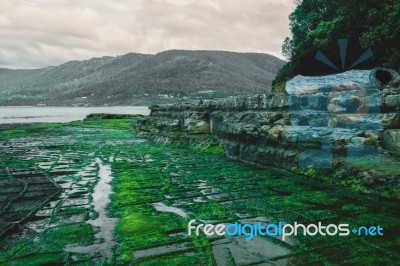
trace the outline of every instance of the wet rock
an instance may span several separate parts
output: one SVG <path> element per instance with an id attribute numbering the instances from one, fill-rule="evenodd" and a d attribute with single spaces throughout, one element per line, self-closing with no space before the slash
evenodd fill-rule
<path id="1" fill-rule="evenodd" d="M 350 142 L 353 144 L 360 145 L 367 145 L 372 144 L 371 140 L 369 138 L 361 137 L 355 137 L 351 138 Z"/>
<path id="2" fill-rule="evenodd" d="M 333 149 L 337 151 L 346 151 L 351 138 L 353 137 L 353 134 L 349 132 L 342 132 L 344 133 L 334 134 L 332 137 L 332 141 Z"/>
<path id="3" fill-rule="evenodd" d="M 384 126 L 385 129 L 391 129 L 400 128 L 400 114 L 398 113 L 385 113 L 383 114 L 382 115 L 382 122 Z"/>
<path id="4" fill-rule="evenodd" d="M 328 120 L 328 124 L 327 127 L 330 128 L 336 128 L 337 126 L 337 119 L 335 118 L 331 118 Z"/>
<path id="5" fill-rule="evenodd" d="M 91 114 L 87 115 L 86 119 L 122 119 L 127 118 L 144 117 L 141 115 L 123 114 L 111 114 L 101 113 L 97 113 L 95 114 Z"/>
<path id="6" fill-rule="evenodd" d="M 201 133 L 209 133 L 210 131 L 210 124 L 208 119 L 205 115 L 204 113 L 193 113 L 186 115 L 183 119 L 182 126 L 182 130 L 185 131 Z"/>
<path id="7" fill-rule="evenodd" d="M 275 126 L 271 128 L 268 132 L 268 133 L 271 137 L 275 139 L 279 139 L 280 135 L 282 131 L 282 126 Z"/>
<path id="8" fill-rule="evenodd" d="M 380 139 L 381 138 L 379 133 L 372 131 L 367 131 L 364 133 L 366 138 L 368 138 L 370 142 L 376 145 L 377 145 L 377 144 Z"/>
<path id="9" fill-rule="evenodd" d="M 180 121 L 177 119 L 164 119 L 166 120 L 161 120 L 157 122 L 157 128 L 164 129 L 174 130 L 178 130 L 180 125 Z"/>
<path id="10" fill-rule="evenodd" d="M 151 116 L 146 120 L 157 127 L 157 140 L 164 136 L 169 140 L 168 127 L 163 124 L 175 118 L 174 126 L 180 121 L 179 131 L 188 132 L 192 131 L 201 134 L 214 136 L 223 147 L 228 155 L 237 159 L 263 164 L 287 167 L 291 169 L 300 165 L 317 163 L 331 168 L 331 175 L 338 169 L 347 169 L 340 176 L 348 174 L 347 156 L 352 156 L 351 160 L 373 160 L 376 153 L 385 149 L 398 150 L 400 141 L 396 130 L 400 130 L 400 89 L 394 86 L 398 76 L 395 72 L 379 69 L 372 70 L 350 71 L 334 75 L 314 77 L 297 76 L 286 83 L 286 94 L 266 94 L 250 96 L 238 96 L 212 100 L 194 101 L 190 103 L 159 106 L 152 108 Z M 320 162 L 316 162 L 312 152 L 321 152 L 321 150 L 328 151 Z M 161 124 L 157 125 L 158 120 Z"/>
<path id="11" fill-rule="evenodd" d="M 289 123 L 291 122 L 287 119 L 285 118 L 281 118 L 283 119 L 280 119 L 274 122 L 274 125 L 283 126 L 291 124 Z"/>
<path id="12" fill-rule="evenodd" d="M 286 86 L 286 90 L 288 95 L 305 96 L 321 96 L 326 95 L 334 91 L 338 92 L 343 91 L 348 91 L 357 90 L 361 87 L 367 90 L 377 90 L 377 85 L 370 81 L 369 77 L 372 71 L 373 70 L 362 70 L 358 71 L 349 71 L 333 75 L 327 76 L 317 76 L 313 77 L 297 76 L 291 80 L 287 82 Z"/>
<path id="13" fill-rule="evenodd" d="M 387 96 L 383 98 L 384 107 L 386 108 L 393 109 L 398 109 L 400 106 L 400 95 L 387 95 Z"/>
<path id="14" fill-rule="evenodd" d="M 369 79 L 370 81 L 381 89 L 382 89 L 386 86 L 396 87 L 398 84 L 400 80 L 400 75 L 395 71 L 391 69 L 385 68 L 375 68 L 370 72 Z"/>
<path id="15" fill-rule="evenodd" d="M 263 125 L 261 128 L 262 131 L 267 133 L 271 128 L 271 126 L 269 125 Z"/>
<path id="16" fill-rule="evenodd" d="M 397 130 L 388 130 L 384 131 L 383 136 L 383 145 L 387 150 L 396 151 L 400 151 L 400 129 L 395 129 Z"/>

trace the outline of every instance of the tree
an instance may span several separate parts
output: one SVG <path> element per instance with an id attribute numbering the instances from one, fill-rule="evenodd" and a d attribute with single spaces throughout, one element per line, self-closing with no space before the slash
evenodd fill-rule
<path id="1" fill-rule="evenodd" d="M 337 71 L 319 62 L 314 58 L 318 50 L 322 51 L 335 65 L 341 66 L 337 39 L 349 39 L 346 61 L 347 68 L 361 55 L 364 50 L 370 48 L 374 54 L 373 58 L 357 66 L 358 69 L 367 69 L 379 66 L 387 67 L 399 70 L 400 64 L 400 51 L 399 47 L 400 39 L 400 1 L 396 0 L 304 0 L 298 2 L 298 6 L 289 17 L 292 37 L 284 40 L 282 48 L 283 54 L 290 59 L 288 63 L 281 68 L 273 84 L 277 85 L 298 74 L 305 75 L 316 75 L 336 73 Z"/>

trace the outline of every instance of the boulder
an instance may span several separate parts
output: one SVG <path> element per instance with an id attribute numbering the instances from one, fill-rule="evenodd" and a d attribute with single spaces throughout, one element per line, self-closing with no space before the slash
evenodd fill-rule
<path id="1" fill-rule="evenodd" d="M 395 129 L 391 130 L 385 130 L 383 133 L 383 145 L 385 149 L 392 151 L 400 151 L 400 129 Z"/>
<path id="2" fill-rule="evenodd" d="M 210 133 L 210 123 L 208 118 L 205 113 L 199 112 L 195 112 L 191 113 L 184 113 L 182 119 L 181 127 L 183 131 L 185 131 L 195 133 Z"/>

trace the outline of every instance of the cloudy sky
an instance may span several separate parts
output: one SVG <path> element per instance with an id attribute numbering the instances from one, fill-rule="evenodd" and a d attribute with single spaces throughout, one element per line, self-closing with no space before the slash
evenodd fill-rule
<path id="1" fill-rule="evenodd" d="M 224 50 L 246 52 L 266 52 L 282 58 L 281 45 L 285 37 L 289 35 L 288 16 L 294 9 L 293 0 L 121 0 L 117 1 L 105 0 L 0 0 L 0 67 L 13 68 L 35 68 L 56 65 L 71 60 L 78 60 L 107 55 L 118 55 L 130 52 L 148 53 L 152 54 L 169 49 L 212 50 Z"/>

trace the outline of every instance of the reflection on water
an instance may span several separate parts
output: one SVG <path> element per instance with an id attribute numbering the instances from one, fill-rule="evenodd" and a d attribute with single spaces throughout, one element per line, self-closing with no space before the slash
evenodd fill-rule
<path id="1" fill-rule="evenodd" d="M 169 212 L 174 213 L 182 217 L 183 218 L 187 218 L 187 213 L 181 209 L 174 207 L 168 206 L 161 202 L 157 202 L 159 203 L 154 203 L 153 206 L 156 210 L 163 212 Z"/>
<path id="2" fill-rule="evenodd" d="M 99 107 L 22 107 L 0 107 L 0 124 L 27 123 L 40 123 L 63 122 L 69 122 L 84 119 L 88 114 L 97 113 L 120 114 L 134 114 L 149 115 L 150 111 L 147 106 L 143 106 Z"/>
<path id="3" fill-rule="evenodd" d="M 109 197 L 112 191 L 111 184 L 112 176 L 111 167 L 108 165 L 104 165 L 101 159 L 96 158 L 96 162 L 99 167 L 99 178 L 98 182 L 94 188 L 93 195 L 92 193 L 94 210 L 98 213 L 98 217 L 93 220 L 89 220 L 88 223 L 95 227 L 99 229 L 98 233 L 96 234 L 96 238 L 102 241 L 88 246 L 67 246 L 64 250 L 71 252 L 83 253 L 100 252 L 103 256 L 107 257 L 111 257 L 112 253 L 112 247 L 115 243 L 113 239 L 113 230 L 117 220 L 117 218 L 112 218 L 108 217 L 107 210 L 107 206 L 111 201 Z"/>

